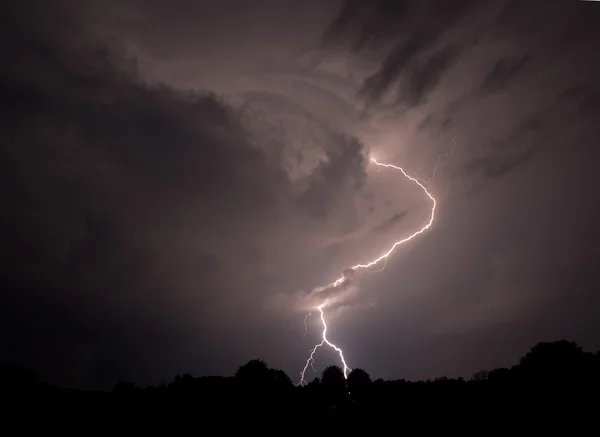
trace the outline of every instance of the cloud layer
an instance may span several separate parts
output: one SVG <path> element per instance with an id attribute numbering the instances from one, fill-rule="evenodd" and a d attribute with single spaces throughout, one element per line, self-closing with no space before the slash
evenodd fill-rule
<path id="1" fill-rule="evenodd" d="M 122 378 L 154 383 L 175 373 L 229 374 L 245 360 L 258 356 L 294 375 L 319 330 L 314 324 L 304 340 L 301 314 L 325 298 L 332 298 L 330 339 L 344 347 L 348 358 L 377 376 L 415 378 L 467 373 L 514 360 L 536 341 L 567 336 L 595 349 L 596 271 L 598 210 L 595 201 L 598 124 L 598 11 L 588 4 L 504 1 L 487 3 L 418 1 L 266 2 L 260 7 L 244 2 L 96 2 L 59 2 L 50 10 L 37 0 L 26 0 L 4 6 L 0 45 L 7 61 L 0 71 L 0 95 L 3 106 L 0 197 L 2 201 L 0 322 L 2 358 L 32 367 L 46 378 L 69 386 L 104 387 Z M 453 156 L 443 158 L 429 187 L 440 203 L 433 229 L 396 252 L 380 274 L 356 273 L 339 289 L 313 290 L 336 279 L 348 266 L 377 257 L 395 240 L 419 229 L 428 218 L 430 204 L 419 189 L 395 172 L 372 168 L 369 157 L 400 164 L 418 178 L 429 179 L 439 154 L 449 152 L 455 140 Z"/>

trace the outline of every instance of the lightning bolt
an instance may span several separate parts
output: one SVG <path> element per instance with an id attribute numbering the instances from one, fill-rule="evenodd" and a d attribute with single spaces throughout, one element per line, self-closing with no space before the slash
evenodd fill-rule
<path id="1" fill-rule="evenodd" d="M 455 137 L 452 138 L 453 145 L 451 150 L 450 153 L 440 154 L 438 154 L 435 165 L 433 170 L 432 175 L 429 179 L 423 181 L 423 183 L 427 183 L 434 179 L 436 175 L 437 169 L 438 166 L 442 157 L 451 157 L 454 153 L 455 145 L 456 147 Z"/>
<path id="2" fill-rule="evenodd" d="M 304 326 L 305 330 L 304 334 L 305 338 L 308 333 L 308 327 L 307 323 L 308 319 L 312 314 L 312 312 L 308 312 L 305 317 L 304 320 Z"/>
<path id="3" fill-rule="evenodd" d="M 403 168 L 392 164 L 381 163 L 374 159 L 370 159 L 372 163 L 380 167 L 389 168 L 400 171 L 406 179 L 411 181 L 420 187 L 432 203 L 429 219 L 425 225 L 410 235 L 394 243 L 389 250 L 377 258 L 365 264 L 357 264 L 351 268 L 352 270 L 363 269 L 367 269 L 383 261 L 382 267 L 374 272 L 383 271 L 388 258 L 398 246 L 403 244 L 409 241 L 423 233 L 430 228 L 433 223 L 437 204 L 435 199 L 427 189 L 424 183 L 406 173 Z M 327 325 L 323 309 L 327 305 L 327 300 L 316 308 L 319 312 L 323 328 L 322 333 L 322 340 L 310 350 L 310 354 L 303 369 L 300 374 L 300 380 L 298 384 L 302 386 L 306 384 L 305 375 L 306 371 L 309 366 L 313 367 L 315 353 L 321 347 L 325 345 L 329 346 L 339 354 L 343 367 L 343 373 L 346 378 L 351 370 L 347 365 L 342 350 L 327 339 Z M 346 275 L 342 276 L 329 284 L 325 286 L 316 288 L 313 292 L 319 292 L 328 289 L 338 287 L 346 280 Z M 311 313 L 308 313 L 305 317 L 305 332 L 307 332 L 307 320 Z M 435 171 L 437 167 L 437 161 L 434 169 L 434 173 L 431 179 L 435 176 Z M 453 153 L 454 147 L 452 151 L 448 156 Z"/>
<path id="4" fill-rule="evenodd" d="M 308 367 L 310 366 L 315 370 L 313 366 L 314 360 L 314 355 L 317 349 L 325 345 L 329 346 L 337 352 L 343 365 L 343 369 L 344 377 L 347 378 L 348 374 L 351 370 L 347 365 L 342 350 L 334 344 L 330 342 L 327 338 L 327 329 L 328 329 L 324 314 L 323 307 L 325 306 L 326 302 L 316 307 L 320 314 L 320 318 L 323 326 L 322 337 L 321 342 L 316 345 L 310 350 L 310 354 L 305 366 L 301 373 L 301 379 L 299 385 L 306 385 L 305 377 L 305 373 Z"/>

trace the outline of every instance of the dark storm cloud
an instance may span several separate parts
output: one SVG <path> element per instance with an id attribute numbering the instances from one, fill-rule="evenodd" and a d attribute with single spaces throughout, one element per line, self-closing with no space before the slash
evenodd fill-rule
<path id="1" fill-rule="evenodd" d="M 598 217 L 597 203 L 590 202 L 597 158 L 598 126 L 596 120 L 600 65 L 594 54 L 600 41 L 600 8 L 592 2 L 495 1 L 483 3 L 470 2 L 455 8 L 454 2 L 346 2 L 326 35 L 325 41 L 363 61 L 366 69 L 358 96 L 371 107 L 365 116 L 371 123 L 367 131 L 375 154 L 404 164 L 409 172 L 427 174 L 439 153 L 447 153 L 451 137 L 457 139 L 453 157 L 442 157 L 435 179 L 428 183 L 439 199 L 435 225 L 410 249 L 410 256 L 396 255 L 362 296 L 375 289 L 390 307 L 370 309 L 364 324 L 377 318 L 383 325 L 375 332 L 395 332 L 398 338 L 388 341 L 380 337 L 365 356 L 377 353 L 382 362 L 389 358 L 389 349 L 405 344 L 396 361 L 405 361 L 407 355 L 424 353 L 414 327 L 432 333 L 423 336 L 440 348 L 451 338 L 456 345 L 471 344 L 476 336 L 507 334 L 506 341 L 525 349 L 540 336 L 547 338 L 575 335 L 597 349 L 597 326 L 581 301 L 595 302 L 587 293 L 598 284 L 598 276 L 590 273 L 597 252 L 588 245 L 598 237 L 593 223 Z M 484 359 L 472 350 L 459 366 L 474 372 Z M 351 339 L 362 330 L 357 315 L 345 326 Z M 562 321 L 544 322 L 544 314 L 559 314 L 564 309 Z M 446 47 L 454 48 L 446 62 L 435 63 Z M 416 359 L 410 374 L 428 375 Z M 586 314 L 588 329 L 583 329 L 577 314 Z M 556 302 L 570 300 L 566 296 L 574 297 L 568 306 Z M 383 371 L 395 374 L 393 364 Z M 523 337 L 513 334 L 523 329 Z M 448 17 L 444 8 L 453 10 Z"/>
<path id="2" fill-rule="evenodd" d="M 399 77 L 403 77 L 403 83 L 398 91 L 398 102 L 405 102 L 410 106 L 420 103 L 439 81 L 442 75 L 457 57 L 462 48 L 453 44 L 432 51 L 431 49 L 445 32 L 453 26 L 471 7 L 471 1 L 454 2 L 450 5 L 442 2 L 415 2 L 407 1 L 391 2 L 387 1 L 359 2 L 350 0 L 344 2 L 339 14 L 325 34 L 325 41 L 338 40 L 343 36 L 354 40 L 352 47 L 360 52 L 371 50 L 380 45 L 389 45 L 390 41 L 398 40 L 385 58 L 379 71 L 367 78 L 360 93 L 370 105 L 379 100 L 388 89 L 396 82 Z M 407 74 L 402 76 L 407 69 Z"/>
<path id="3" fill-rule="evenodd" d="M 529 161 L 539 147 L 543 147 L 543 144 L 529 141 L 530 137 L 535 135 L 539 129 L 548 129 L 548 124 L 561 117 L 550 107 L 535 112 L 516 123 L 512 132 L 504 138 L 490 141 L 490 146 L 484 155 L 468 159 L 454 171 L 455 175 L 466 175 L 479 172 L 489 178 L 494 179 L 500 178 Z"/>
<path id="4" fill-rule="evenodd" d="M 600 112 L 600 91 L 590 95 L 584 98 L 579 104 L 578 109 L 581 113 L 586 115 L 590 113 L 594 114 Z"/>
<path id="5" fill-rule="evenodd" d="M 361 93 L 370 105 L 386 100 L 383 93 L 395 86 L 393 102 L 408 110 L 423 107 L 429 94 L 441 102 L 449 99 L 442 94 L 452 94 L 449 88 L 439 84 L 445 74 L 459 59 L 464 66 L 470 62 L 483 64 L 485 68 L 464 73 L 469 80 L 464 87 L 456 89 L 456 100 L 450 100 L 443 109 L 438 105 L 429 105 L 418 127 L 418 131 L 434 136 L 442 135 L 461 114 L 473 113 L 477 105 L 486 105 L 486 99 L 538 93 L 532 103 L 523 102 L 521 108 L 534 111 L 512 122 L 511 131 L 495 132 L 483 140 L 484 144 L 492 145 L 487 152 L 480 151 L 459 166 L 455 173 L 460 173 L 461 168 L 470 173 L 476 170 L 496 179 L 527 162 L 543 142 L 530 139 L 524 142 L 528 132 L 532 139 L 546 126 L 554 122 L 560 122 L 562 116 L 552 100 L 560 94 L 559 84 L 547 84 L 543 91 L 534 78 L 560 67 L 563 85 L 569 81 L 587 81 L 575 86 L 568 94 L 580 101 L 578 110 L 583 114 L 593 111 L 598 82 L 592 82 L 592 71 L 598 70 L 597 62 L 584 53 L 597 35 L 597 25 L 581 5 L 554 4 L 549 9 L 540 2 L 522 3 L 510 1 L 497 1 L 485 6 L 465 3 L 446 19 L 432 18 L 410 28 L 411 11 L 427 11 L 431 15 L 444 15 L 440 2 L 428 2 L 420 8 L 415 5 L 405 4 L 403 17 L 396 20 L 405 24 L 406 34 L 398 28 L 372 32 L 381 45 L 394 46 L 383 58 L 377 71 L 365 80 Z M 361 28 L 368 19 L 349 12 L 356 5 L 346 2 L 341 15 L 353 16 L 355 28 Z M 373 8 L 381 14 L 387 7 L 386 2 L 373 2 Z M 475 52 L 484 48 L 489 53 L 476 56 Z M 331 32 L 340 32 L 341 26 L 333 26 Z M 446 40 L 454 41 L 443 49 Z M 362 35 L 361 31 L 355 30 L 354 36 Z M 545 101 L 537 96 L 546 93 Z M 545 19 L 533 18 L 539 13 Z M 578 25 L 566 24 L 578 20 Z M 506 117 L 497 123 L 506 123 Z"/>
<path id="6" fill-rule="evenodd" d="M 428 1 L 417 2 L 409 0 L 394 1 L 380 0 L 369 2 L 363 2 L 355 0 L 344 0 L 337 16 L 326 31 L 324 37 L 325 41 L 340 41 L 345 45 L 349 40 L 353 42 L 352 46 L 355 50 L 369 49 L 392 38 L 413 33 L 420 33 L 422 38 L 414 38 L 415 44 L 424 47 L 432 40 L 438 38 L 445 29 L 465 14 L 471 6 L 473 0 L 463 0 L 454 2 L 450 4 L 444 2 Z M 427 38 L 422 37 L 427 34 Z"/>
<path id="7" fill-rule="evenodd" d="M 332 206 L 336 206 L 335 198 L 341 192 L 347 191 L 342 186 L 348 186 L 350 192 L 360 191 L 366 182 L 365 164 L 365 157 L 362 144 L 354 138 L 339 136 L 333 143 L 336 147 L 330 147 L 327 151 L 326 158 L 311 175 L 311 182 L 305 192 L 300 196 L 299 201 L 317 218 L 322 219 L 326 218 Z"/>
<path id="8" fill-rule="evenodd" d="M 47 13 L 44 18 L 20 5 L 2 31 L 4 48 L 16 55 L 2 72 L 3 126 L 2 172 L 3 176 L 2 265 L 7 301 L 2 307 L 3 315 L 17 314 L 21 328 L 11 326 L 4 330 L 13 347 L 2 351 L 4 359 L 16 360 L 26 344 L 29 364 L 48 361 L 53 349 L 63 360 L 45 371 L 57 376 L 73 361 L 73 380 L 59 382 L 84 385 L 110 382 L 85 373 L 98 368 L 81 350 L 120 361 L 125 353 L 127 343 L 151 345 L 143 337 L 151 335 L 153 344 L 160 344 L 156 331 L 168 332 L 168 319 L 155 317 L 150 327 L 146 313 L 158 305 L 169 306 L 157 291 L 168 288 L 155 261 L 173 254 L 151 253 L 151 242 L 162 225 L 185 222 L 192 211 L 181 209 L 182 203 L 195 201 L 195 207 L 227 209 L 224 195 L 248 212 L 249 204 L 264 205 L 271 194 L 260 185 L 275 173 L 265 171 L 261 154 L 249 148 L 240 148 L 243 138 L 228 109 L 211 96 L 182 95 L 166 89 L 147 89 L 131 72 L 124 71 L 117 56 L 89 42 L 70 20 Z M 65 28 L 63 33 L 48 25 L 59 19 Z M 143 334 L 133 327 L 144 324 Z M 133 325 L 120 335 L 123 325 Z M 53 310 L 39 312 L 39 306 Z M 28 33 L 33 27 L 40 35 Z"/>
<path id="9" fill-rule="evenodd" d="M 394 33 L 402 24 L 409 9 L 410 1 L 383 2 L 365 2 L 349 0 L 343 2 L 337 16 L 323 35 L 326 42 L 340 40 L 344 45 L 348 41 L 342 37 L 350 37 L 354 42 L 353 47 L 358 50 L 371 41 L 381 37 L 387 37 L 390 33 Z"/>
<path id="10" fill-rule="evenodd" d="M 373 231 L 378 232 L 382 232 L 387 231 L 391 228 L 393 227 L 400 221 L 408 214 L 408 211 L 404 211 L 399 213 L 394 214 L 391 218 L 384 223 L 377 225 L 373 227 Z"/>
<path id="11" fill-rule="evenodd" d="M 499 178 L 527 162 L 531 157 L 531 150 L 525 150 L 509 155 L 503 151 L 494 153 L 489 153 L 483 157 L 475 158 L 464 164 L 457 172 L 472 173 L 476 171 L 480 171 L 486 176 L 493 179 Z"/>
<path id="12" fill-rule="evenodd" d="M 55 6 L 50 12 L 36 1 L 12 3 L 3 15 L 2 48 L 12 59 L 0 71 L 0 93 L 3 103 L 2 135 L 5 145 L 1 150 L 2 243 L 3 323 L 2 358 L 35 366 L 44 362 L 54 348 L 57 362 L 41 370 L 49 377 L 68 385 L 90 386 L 115 382 L 117 377 L 154 378 L 164 362 L 130 374 L 132 369 L 160 349 L 180 344 L 170 357 L 174 364 L 193 342 L 198 349 L 211 340 L 201 332 L 225 324 L 238 299 L 258 298 L 263 266 L 278 243 L 270 238 L 273 223 L 282 224 L 299 213 L 323 218 L 331 199 L 361 188 L 365 177 L 362 145 L 355 139 L 329 131 L 322 145 L 326 159 L 306 178 L 307 190 L 298 194 L 280 163 L 254 144 L 240 123 L 240 113 L 210 92 L 187 92 L 146 84 L 137 72 L 136 62 L 118 49 L 84 30 L 84 14 L 77 8 Z M 213 358 L 207 357 L 202 366 L 218 371 Z M 297 237 L 294 230 L 288 232 L 287 245 Z M 66 368 L 73 368 L 71 381 L 63 374 Z M 165 377 L 175 370 L 162 371 Z"/>
<path id="13" fill-rule="evenodd" d="M 577 109 L 580 114 L 585 116 L 588 115 L 593 114 L 600 109 L 600 92 L 592 86 L 580 84 L 571 86 L 558 96 L 556 100 L 557 104 L 572 103 L 577 104 Z"/>
<path id="14" fill-rule="evenodd" d="M 598 13 L 589 2 L 350 1 L 340 2 L 263 0 L 259 2 L 119 1 L 46 2 L 32 0 L 10 3 L 0 15 L 0 45 L 7 61 L 0 70 L 1 134 L 5 145 L 0 152 L 0 270 L 1 274 L 0 323 L 0 358 L 33 366 L 41 375 L 69 385 L 106 387 L 120 378 L 153 383 L 181 372 L 230 375 L 243 361 L 257 356 L 295 376 L 311 343 L 303 337 L 302 314 L 327 300 L 331 339 L 344 348 L 351 366 L 360 365 L 377 377 L 416 378 L 468 373 L 515 359 L 536 341 L 578 334 L 574 339 L 597 349 L 594 291 L 597 287 L 598 210 L 595 201 L 598 125 Z M 426 186 L 438 200 L 434 225 L 373 270 L 348 273 L 347 267 L 370 260 L 424 224 L 432 206 L 420 188 L 395 172 L 375 168 L 368 161 L 369 154 L 428 181 Z M 347 278 L 341 287 L 323 287 L 343 272 Z M 318 338 L 317 317 L 309 329 Z M 332 364 L 318 357 L 318 366 Z"/>
<path id="15" fill-rule="evenodd" d="M 481 90 L 484 91 L 491 92 L 498 91 L 505 87 L 509 80 L 521 71 L 532 59 L 532 54 L 527 54 L 520 57 L 514 58 L 504 58 L 497 60 L 490 72 L 486 75 L 481 86 Z"/>
<path id="16" fill-rule="evenodd" d="M 419 132 L 422 132 L 430 129 L 438 132 L 442 132 L 448 129 L 452 121 L 451 117 L 437 118 L 429 114 L 423 118 L 423 119 L 419 124 L 417 128 Z"/>
<path id="17" fill-rule="evenodd" d="M 381 98 L 383 94 L 394 81 L 411 60 L 428 42 L 425 36 L 418 36 L 412 38 L 406 42 L 398 43 L 384 62 L 382 68 L 376 73 L 367 79 L 361 93 L 368 98 L 371 103 Z"/>

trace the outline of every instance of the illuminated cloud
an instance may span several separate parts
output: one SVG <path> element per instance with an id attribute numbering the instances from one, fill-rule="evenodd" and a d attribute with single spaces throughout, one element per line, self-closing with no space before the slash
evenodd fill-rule
<path id="1" fill-rule="evenodd" d="M 484 366 L 511 361 L 540 337 L 567 336 L 597 349 L 598 303 L 590 290 L 598 289 L 596 229 L 599 217 L 592 188 L 596 186 L 599 84 L 597 5 L 586 2 L 502 1 L 263 1 L 260 8 L 245 1 L 55 1 L 50 9 L 37 0 L 22 0 L 3 8 L 0 45 L 9 60 L 0 72 L 4 122 L 0 128 L 5 145 L 0 152 L 2 219 L 0 323 L 2 357 L 31 367 L 47 380 L 76 386 L 111 388 L 116 379 L 152 383 L 177 373 L 230 374 L 247 359 L 257 356 L 295 376 L 321 331 L 314 317 L 304 338 L 303 314 L 328 298 L 329 337 L 373 376 L 419 378 L 451 374 L 466 376 Z M 435 224 L 413 241 L 395 250 L 381 273 L 384 262 L 356 271 L 342 286 L 315 291 L 358 263 L 366 264 L 388 250 L 390 241 L 409 235 L 429 221 L 431 202 L 418 185 L 391 169 L 375 169 L 368 159 L 399 165 L 421 182 L 437 176 L 425 185 L 438 202 Z M 317 370 L 330 363 L 317 359 Z"/>

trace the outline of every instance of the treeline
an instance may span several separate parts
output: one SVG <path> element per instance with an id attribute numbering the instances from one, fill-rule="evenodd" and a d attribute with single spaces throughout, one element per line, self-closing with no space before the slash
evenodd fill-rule
<path id="1" fill-rule="evenodd" d="M 251 410 L 336 414 L 370 414 L 400 407 L 405 411 L 423 408 L 452 408 L 457 406 L 479 408 L 487 402 L 497 402 L 501 399 L 511 399 L 512 404 L 537 400 L 553 400 L 571 403 L 575 400 L 584 401 L 590 396 L 596 399 L 600 382 L 600 353 L 584 352 L 580 346 L 573 342 L 562 340 L 555 342 L 542 342 L 534 346 L 514 367 L 479 371 L 468 380 L 442 377 L 432 380 L 414 382 L 402 380 L 385 381 L 381 379 L 372 380 L 366 371 L 358 368 L 353 370 L 346 379 L 340 366 L 330 366 L 305 386 L 296 386 L 284 371 L 270 368 L 265 362 L 257 359 L 242 365 L 232 377 L 194 377 L 189 374 L 177 375 L 172 382 L 158 386 L 140 387 L 130 382 L 118 382 L 111 392 L 86 392 L 60 389 L 43 383 L 29 373 L 21 369 L 3 366 L 0 373 L 0 387 L 3 395 L 48 398 L 61 397 L 127 400 L 181 401 L 192 402 L 218 411 Z"/>

